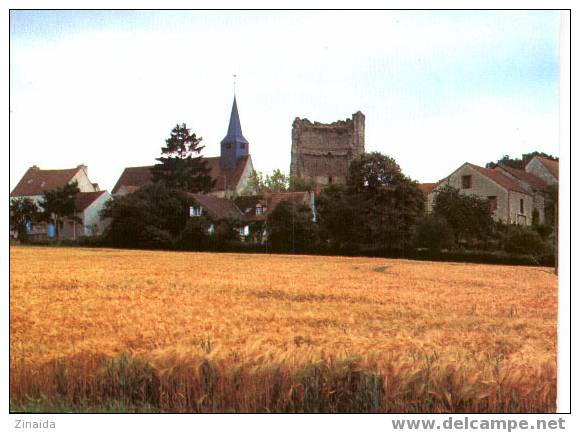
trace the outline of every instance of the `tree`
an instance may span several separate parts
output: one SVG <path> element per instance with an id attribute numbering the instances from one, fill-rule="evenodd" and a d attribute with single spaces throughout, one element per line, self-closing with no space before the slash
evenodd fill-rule
<path id="1" fill-rule="evenodd" d="M 438 216 L 432 215 L 428 215 L 417 228 L 417 246 L 426 248 L 433 253 L 439 253 L 443 249 L 452 247 L 454 243 L 453 233 L 446 220 Z"/>
<path id="2" fill-rule="evenodd" d="M 25 242 L 28 238 L 27 228 L 39 218 L 39 210 L 34 201 L 26 197 L 20 197 L 10 201 L 10 229 L 16 231 L 19 240 Z"/>
<path id="3" fill-rule="evenodd" d="M 274 169 L 271 175 L 266 174 L 266 175 L 259 171 L 253 170 L 250 174 L 247 185 L 243 192 L 244 195 L 248 195 L 269 193 L 286 192 L 289 188 L 289 179 L 280 169 Z"/>
<path id="4" fill-rule="evenodd" d="M 272 173 L 272 175 L 267 175 L 265 179 L 265 185 L 267 192 L 275 193 L 280 192 L 287 192 L 288 188 L 289 181 L 287 176 L 279 169 L 275 169 Z"/>
<path id="5" fill-rule="evenodd" d="M 101 217 L 110 219 L 110 223 L 105 233 L 106 238 L 113 246 L 140 248 L 169 248 L 180 235 L 190 219 L 189 214 L 189 207 L 195 205 L 195 200 L 186 193 L 178 189 L 170 188 L 163 182 L 159 182 L 144 186 L 135 192 L 109 201 L 101 213 Z"/>
<path id="6" fill-rule="evenodd" d="M 383 155 L 377 152 L 363 154 L 352 162 L 349 168 L 347 183 L 350 188 L 356 192 L 374 193 L 380 189 L 389 187 L 390 185 L 403 179 L 403 175 L 399 166 L 393 158 Z"/>
<path id="7" fill-rule="evenodd" d="M 249 176 L 249 178 L 246 186 L 242 192 L 243 195 L 250 195 L 261 194 L 265 191 L 265 187 L 263 178 L 263 174 L 259 171 L 253 170 L 252 171 Z"/>
<path id="8" fill-rule="evenodd" d="M 460 193 L 459 190 L 447 185 L 437 191 L 435 198 L 433 209 L 433 214 L 437 217 L 445 219 L 451 228 L 456 241 L 473 239 L 486 240 L 491 233 L 494 224 L 488 199 L 482 199 L 474 195 L 465 195 Z"/>
<path id="9" fill-rule="evenodd" d="M 40 216 L 40 220 L 48 222 L 53 224 L 55 229 L 55 238 L 60 239 L 60 231 L 64 224 L 65 219 L 77 222 L 81 222 L 80 218 L 76 216 L 76 210 L 75 206 L 76 196 L 80 192 L 76 181 L 51 191 L 44 191 L 43 197 L 39 203 L 42 210 Z"/>
<path id="10" fill-rule="evenodd" d="M 312 219 L 312 214 L 310 208 L 306 205 L 287 202 L 282 202 L 276 206 L 274 210 L 270 212 L 267 218 L 268 240 L 272 250 L 282 252 L 302 252 L 313 246 L 316 242 L 316 228 Z"/>
<path id="11" fill-rule="evenodd" d="M 508 166 L 514 168 L 523 170 L 529 161 L 535 156 L 540 156 L 554 161 L 558 161 L 558 158 L 543 152 L 533 151 L 533 152 L 522 154 L 522 158 L 512 158 L 508 155 L 505 155 L 496 162 L 489 162 L 486 164 L 486 168 L 493 168 L 499 165 L 503 165 Z"/>
<path id="12" fill-rule="evenodd" d="M 316 185 L 314 181 L 310 179 L 306 179 L 298 176 L 291 176 L 288 181 L 288 191 L 300 192 L 309 191 L 309 192 L 314 190 Z"/>
<path id="13" fill-rule="evenodd" d="M 185 123 L 175 126 L 166 142 L 166 146 L 162 147 L 162 156 L 156 160 L 160 162 L 154 166 L 151 171 L 153 182 L 163 181 L 169 188 L 177 189 L 189 192 L 209 192 L 216 182 L 209 176 L 210 171 L 206 162 L 201 155 L 195 156 L 201 153 L 204 146 L 200 146 L 201 138 L 197 138 L 196 134 L 190 132 Z"/>
<path id="14" fill-rule="evenodd" d="M 342 248 L 368 248 L 403 253 L 405 249 L 411 247 L 414 235 L 414 230 L 424 212 L 424 197 L 417 184 L 403 174 L 395 160 L 391 157 L 375 152 L 362 155 L 350 164 L 347 186 L 330 186 L 319 195 L 317 207 L 318 220 L 321 227 L 321 234 L 330 245 Z"/>

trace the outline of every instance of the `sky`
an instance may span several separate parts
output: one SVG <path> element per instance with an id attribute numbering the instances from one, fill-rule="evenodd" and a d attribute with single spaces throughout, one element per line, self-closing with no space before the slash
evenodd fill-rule
<path id="1" fill-rule="evenodd" d="M 436 182 L 467 161 L 481 165 L 507 154 L 517 156 L 535 150 L 559 156 L 559 12 L 550 11 L 182 11 L 10 11 L 10 189 L 14 187 L 30 165 L 48 169 L 87 165 L 90 179 L 110 192 L 125 166 L 152 165 L 175 123 L 184 123 L 203 140 L 203 156 L 219 156 L 219 143 L 226 134 L 233 97 L 233 74 L 237 75 L 236 94 L 242 127 L 256 169 L 267 173 L 277 168 L 289 173 L 292 124 L 296 117 L 325 122 L 344 120 L 360 109 L 366 116 L 365 150 L 378 151 L 395 158 L 406 175 L 421 182 Z"/>

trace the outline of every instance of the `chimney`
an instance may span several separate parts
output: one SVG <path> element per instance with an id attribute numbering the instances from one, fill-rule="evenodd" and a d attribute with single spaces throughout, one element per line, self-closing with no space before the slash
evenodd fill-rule
<path id="1" fill-rule="evenodd" d="M 30 168 L 33 170 L 39 170 L 39 167 L 36 165 L 34 165 Z"/>
<path id="2" fill-rule="evenodd" d="M 82 169 L 84 170 L 87 175 L 88 175 L 88 167 L 83 163 L 79 165 L 78 164 L 77 168 Z"/>

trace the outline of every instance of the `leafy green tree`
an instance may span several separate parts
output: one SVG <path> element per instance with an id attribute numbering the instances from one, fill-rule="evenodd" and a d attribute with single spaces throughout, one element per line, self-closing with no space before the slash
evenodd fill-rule
<path id="1" fill-rule="evenodd" d="M 372 152 L 363 154 L 352 162 L 349 168 L 347 183 L 350 188 L 355 192 L 373 193 L 377 191 L 389 187 L 395 183 L 401 181 L 404 177 L 400 168 L 394 159 L 378 152 Z"/>
<path id="2" fill-rule="evenodd" d="M 267 191 L 273 193 L 284 192 L 288 191 L 289 181 L 288 177 L 279 169 L 275 169 L 271 175 L 267 175 L 265 179 L 265 187 Z"/>
<path id="3" fill-rule="evenodd" d="M 451 228 L 456 241 L 477 239 L 478 240 L 486 241 L 491 234 L 494 224 L 488 200 L 480 198 L 474 195 L 469 195 L 461 194 L 458 189 L 447 185 L 437 191 L 435 198 L 433 209 L 433 214 L 437 217 L 445 219 Z"/>
<path id="4" fill-rule="evenodd" d="M 269 213 L 267 218 L 268 240 L 272 250 L 282 252 L 301 252 L 310 248 L 316 244 L 316 228 L 312 218 L 312 214 L 310 208 L 306 205 L 287 202 L 282 202 L 276 206 L 274 210 Z"/>
<path id="5" fill-rule="evenodd" d="M 260 171 L 252 170 L 249 176 L 249 178 L 246 186 L 242 192 L 242 195 L 248 195 L 263 194 L 265 191 L 265 186 L 264 182 L 263 175 Z"/>
<path id="6" fill-rule="evenodd" d="M 449 225 L 445 219 L 434 215 L 428 215 L 423 220 L 421 224 L 417 227 L 417 246 L 426 248 L 434 253 L 438 253 L 443 249 L 451 248 L 454 243 L 453 233 Z"/>
<path id="7" fill-rule="evenodd" d="M 164 183 L 160 182 L 144 186 L 135 192 L 109 201 L 101 213 L 101 217 L 111 219 L 105 235 L 109 242 L 113 245 L 122 247 L 145 248 L 169 248 L 182 232 L 190 219 L 189 214 L 189 207 L 195 205 L 195 200 L 186 193 L 178 189 L 170 188 Z"/>
<path id="8" fill-rule="evenodd" d="M 271 175 L 266 174 L 265 177 L 262 172 L 254 170 L 251 173 L 246 187 L 243 192 L 243 195 L 252 195 L 257 194 L 285 192 L 288 191 L 289 185 L 289 179 L 281 170 L 275 169 Z"/>
<path id="9" fill-rule="evenodd" d="M 416 183 L 404 175 L 395 160 L 390 157 L 376 152 L 362 155 L 350 164 L 347 186 L 332 186 L 325 189 L 319 196 L 317 203 L 318 220 L 321 227 L 321 234 L 331 246 L 342 248 L 368 248 L 403 252 L 412 246 L 415 228 L 424 213 L 424 198 Z"/>
<path id="10" fill-rule="evenodd" d="M 353 249 L 361 243 L 360 232 L 365 223 L 363 213 L 361 213 L 361 209 L 365 204 L 362 196 L 353 194 L 345 185 L 331 185 L 326 188 L 318 195 L 316 200 L 317 222 L 320 229 L 320 235 L 326 242 L 331 249 Z"/>
<path id="11" fill-rule="evenodd" d="M 206 162 L 200 154 L 204 146 L 200 146 L 202 139 L 197 137 L 195 133 L 191 133 L 185 123 L 175 126 L 166 142 L 166 146 L 162 147 L 162 156 L 156 160 L 160 162 L 154 166 L 151 171 L 153 182 L 163 181 L 168 187 L 194 193 L 199 192 L 209 192 L 215 184 L 215 180 L 211 178 L 209 169 Z"/>
<path id="12" fill-rule="evenodd" d="M 314 181 L 310 179 L 306 179 L 301 177 L 295 176 L 290 176 L 288 183 L 288 190 L 296 192 L 313 191 L 315 190 L 316 185 Z"/>
<path id="13" fill-rule="evenodd" d="M 80 191 L 78 187 L 78 183 L 76 181 L 50 191 L 45 191 L 43 196 L 39 203 L 40 208 L 42 209 L 39 219 L 53 224 L 55 228 L 55 238 L 60 240 L 60 231 L 64 224 L 65 219 L 71 221 L 79 222 L 83 221 L 76 215 L 76 209 L 75 204 L 77 195 Z"/>
<path id="14" fill-rule="evenodd" d="M 9 219 L 10 229 L 16 231 L 19 240 L 25 242 L 28 238 L 27 227 L 37 220 L 39 216 L 39 210 L 34 201 L 27 197 L 19 197 L 10 201 L 10 217 Z"/>

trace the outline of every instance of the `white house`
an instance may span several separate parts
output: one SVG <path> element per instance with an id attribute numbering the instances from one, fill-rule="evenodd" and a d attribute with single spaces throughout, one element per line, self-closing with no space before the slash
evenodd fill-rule
<path id="1" fill-rule="evenodd" d="M 45 170 L 35 166 L 30 167 L 10 194 L 10 200 L 21 198 L 29 198 L 38 205 L 46 191 L 54 190 L 76 181 L 80 192 L 77 196 L 75 204 L 77 213 L 82 222 L 66 221 L 61 232 L 61 239 L 72 239 L 82 236 L 102 233 L 107 221 L 100 221 L 98 214 L 111 195 L 106 191 L 100 191 L 98 184 L 91 182 L 88 176 L 88 167 L 81 164 L 74 168 L 66 169 Z M 34 240 L 50 239 L 54 235 L 54 228 L 52 224 L 38 223 L 29 228 L 29 239 Z"/>

